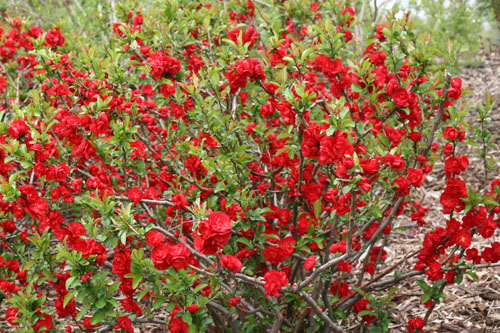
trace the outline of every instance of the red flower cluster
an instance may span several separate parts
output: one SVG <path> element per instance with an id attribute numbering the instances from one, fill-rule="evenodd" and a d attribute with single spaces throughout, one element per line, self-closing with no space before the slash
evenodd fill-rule
<path id="1" fill-rule="evenodd" d="M 241 261 L 238 258 L 231 255 L 222 255 L 221 258 L 221 265 L 223 269 L 227 268 L 233 272 L 233 273 L 237 273 L 241 271 L 242 265 Z"/>
<path id="2" fill-rule="evenodd" d="M 47 45 L 54 49 L 58 46 L 63 46 L 65 42 L 65 38 L 59 28 L 52 28 L 45 36 L 45 41 L 44 45 Z"/>
<path id="3" fill-rule="evenodd" d="M 165 270 L 172 266 L 177 270 L 183 269 L 187 269 L 192 259 L 190 251 L 184 244 L 180 243 L 173 245 L 166 242 L 163 234 L 159 231 L 153 230 L 146 235 L 146 241 L 148 245 L 153 247 L 151 254 L 151 259 L 155 267 L 159 270 Z"/>
<path id="4" fill-rule="evenodd" d="M 355 313 L 359 313 L 362 311 L 368 310 L 371 306 L 370 301 L 363 297 L 363 298 L 358 301 L 354 303 L 353 310 Z M 377 317 L 367 314 L 360 317 L 368 324 L 372 324 L 376 319 L 377 321 Z"/>
<path id="5" fill-rule="evenodd" d="M 459 178 L 451 178 L 446 182 L 446 186 L 441 196 L 440 201 L 443 207 L 443 214 L 449 214 L 454 210 L 458 212 L 462 211 L 464 207 L 464 202 L 460 199 L 468 197 L 466 185 L 464 181 Z"/>
<path id="6" fill-rule="evenodd" d="M 421 333 L 425 333 L 425 330 L 421 329 L 424 327 L 425 323 L 423 319 L 419 317 L 418 318 L 408 321 L 408 329 L 410 333 L 418 332 Z"/>
<path id="7" fill-rule="evenodd" d="M 279 240 L 278 245 L 280 246 L 269 246 L 264 249 L 263 252 L 264 259 L 273 265 L 278 265 L 293 254 L 294 250 L 293 245 L 297 242 L 291 237 L 286 237 Z"/>
<path id="8" fill-rule="evenodd" d="M 280 291 L 282 287 L 288 285 L 289 281 L 287 277 L 286 273 L 275 270 L 272 270 L 267 272 L 264 276 L 265 283 L 264 287 L 267 292 L 265 296 L 266 298 L 269 296 L 280 297 L 279 291 Z"/>
<path id="9" fill-rule="evenodd" d="M 39 196 L 36 188 L 32 185 L 22 185 L 18 187 L 18 188 L 22 195 L 22 197 L 17 198 L 17 204 L 25 210 L 32 218 L 39 219 L 44 216 L 49 207 L 45 199 Z"/>
<path id="10" fill-rule="evenodd" d="M 152 68 L 150 72 L 153 79 L 158 80 L 164 77 L 174 77 L 181 69 L 180 61 L 172 57 L 159 50 L 155 51 L 157 52 L 149 54 L 150 64 Z"/>
<path id="11" fill-rule="evenodd" d="M 231 94 L 236 93 L 240 89 L 245 88 L 248 78 L 252 81 L 257 80 L 264 82 L 266 78 L 266 76 L 262 68 L 258 59 L 252 58 L 246 58 L 248 59 L 241 60 L 237 62 L 231 67 L 229 72 L 224 74 L 229 81 L 229 85 L 231 89 Z"/>
<path id="12" fill-rule="evenodd" d="M 120 316 L 117 321 L 117 323 L 112 327 L 116 329 L 116 330 L 120 330 L 125 331 L 130 333 L 134 332 L 133 328 L 132 327 L 132 321 L 126 316 Z"/>
<path id="13" fill-rule="evenodd" d="M 326 136 L 322 138 L 320 142 L 319 157 L 319 164 L 322 165 L 327 164 L 336 163 L 340 161 L 344 161 L 346 156 L 349 156 L 353 154 L 354 150 L 353 146 L 351 144 L 347 139 L 348 135 L 344 132 L 337 131 L 335 136 Z M 348 169 L 353 166 L 351 166 L 346 169 Z"/>
<path id="14" fill-rule="evenodd" d="M 231 234 L 231 225 L 232 225 L 230 217 L 226 214 L 222 212 L 215 212 L 210 214 L 208 220 L 201 221 L 197 228 L 194 240 L 194 245 L 197 250 L 204 254 L 215 254 L 216 249 L 221 248 L 228 242 Z"/>
<path id="15" fill-rule="evenodd" d="M 243 44 L 250 43 L 249 45 L 249 49 L 251 49 L 255 44 L 258 38 L 258 34 L 250 25 L 244 32 L 239 28 L 237 28 L 228 33 L 228 39 L 232 40 L 234 43 L 238 44 L 238 40 L 241 33 L 241 40 Z"/>
<path id="16" fill-rule="evenodd" d="M 468 167 L 469 163 L 467 156 L 463 155 L 461 155 L 457 157 L 452 156 L 446 159 L 445 162 L 445 173 L 447 178 L 453 177 L 451 176 L 453 175 L 458 175 L 462 172 Z"/>

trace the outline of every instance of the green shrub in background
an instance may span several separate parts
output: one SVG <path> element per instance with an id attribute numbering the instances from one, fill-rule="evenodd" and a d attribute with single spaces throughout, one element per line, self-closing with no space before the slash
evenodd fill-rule
<path id="1" fill-rule="evenodd" d="M 395 15 L 399 17 L 407 13 L 413 25 L 413 29 L 419 40 L 430 45 L 431 53 L 437 56 L 431 66 L 435 71 L 444 67 L 457 71 L 461 65 L 472 65 L 481 63 L 482 59 L 477 57 L 478 51 L 482 45 L 498 45 L 500 41 L 499 19 L 500 15 L 500 0 L 457 0 L 449 1 L 435 0 L 383 1 L 379 0 L 371 1 L 365 1 L 357 0 L 356 5 L 357 13 L 362 19 L 357 35 L 372 33 L 387 15 Z"/>
<path id="2" fill-rule="evenodd" d="M 500 31 L 500 0 L 477 0 L 478 9 L 484 14 L 490 16 L 492 24 L 493 23 L 495 23 L 496 29 L 497 27 Z"/>
<path id="3" fill-rule="evenodd" d="M 461 63 L 473 61 L 476 54 L 481 45 L 481 37 L 482 25 L 485 20 L 485 16 L 481 15 L 477 7 L 470 1 L 463 0 L 446 2 L 435 0 L 410 0 L 409 4 L 410 12 L 412 13 L 416 31 L 428 35 L 430 47 L 442 60 L 445 66 L 456 66 Z"/>

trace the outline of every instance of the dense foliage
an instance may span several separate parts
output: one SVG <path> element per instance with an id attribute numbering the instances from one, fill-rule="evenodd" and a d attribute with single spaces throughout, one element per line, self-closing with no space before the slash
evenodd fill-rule
<path id="1" fill-rule="evenodd" d="M 312 332 L 337 331 L 356 325 L 369 326 L 372 331 L 386 331 L 390 322 L 391 298 L 400 282 L 409 279 L 423 288 L 421 303 L 429 309 L 426 316 L 407 322 L 409 332 L 421 331 L 447 284 L 460 283 L 464 274 L 473 274 L 474 266 L 500 262 L 500 243 L 493 241 L 498 228 L 500 180 L 485 175 L 485 187 L 474 193 L 460 177 L 470 161 L 458 151 L 468 138 L 462 123 L 464 111 L 455 105 L 462 94 L 462 80 L 447 73 L 429 73 L 430 57 L 425 40 L 415 38 L 409 19 L 390 17 L 361 42 L 354 32 L 356 13 L 348 2 L 291 0 L 274 4 L 248 1 L 164 1 L 149 10 L 119 13 L 102 56 L 90 45 L 80 48 L 68 43 L 58 27 L 47 29 L 25 24 L 21 18 L 4 17 L 0 29 L 0 144 L 0 224 L 1 230 L 0 286 L 8 324 L 36 331 L 104 331 L 133 332 L 132 327 L 144 323 L 166 327 L 172 332 L 271 331 L 299 332 L 308 327 Z M 412 198 L 413 189 L 427 186 L 426 178 L 438 160 L 444 160 L 446 183 L 439 198 L 445 225 L 431 229 L 426 226 L 426 208 Z M 425 238 L 420 251 L 398 254 L 389 264 L 385 262 L 401 215 L 409 215 Z M 471 247 L 473 237 L 491 240 L 486 247 Z M 481 109 L 486 115 L 493 102 Z"/>

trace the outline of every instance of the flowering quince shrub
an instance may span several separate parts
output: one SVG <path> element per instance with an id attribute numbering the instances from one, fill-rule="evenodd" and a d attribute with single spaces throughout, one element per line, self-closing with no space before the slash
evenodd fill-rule
<path id="1" fill-rule="evenodd" d="M 113 26 L 114 39 L 102 58 L 90 47 L 75 51 L 56 26 L 45 32 L 16 18 L 4 18 L 0 30 L 0 146 L 0 225 L 1 229 L 0 286 L 7 323 L 38 332 L 104 331 L 131 332 L 136 325 L 156 325 L 174 332 L 257 332 L 341 331 L 349 326 L 364 325 L 377 332 L 389 329 L 392 296 L 399 282 L 409 280 L 422 286 L 421 304 L 428 308 L 425 318 L 413 318 L 407 323 L 409 332 L 422 332 L 431 312 L 443 296 L 444 286 L 457 283 L 477 266 L 500 262 L 500 243 L 493 240 L 498 228 L 500 178 L 476 193 L 460 178 L 470 161 L 458 151 L 468 136 L 461 124 L 463 111 L 455 105 L 461 94 L 461 79 L 426 70 L 430 61 L 425 48 L 416 41 L 407 17 L 400 21 L 390 17 L 367 41 L 359 41 L 353 33 L 357 15 L 348 1 L 312 2 L 292 0 L 272 3 L 245 1 L 162 1 L 150 12 L 132 11 Z M 413 189 L 427 186 L 426 177 L 439 159 L 444 159 L 445 184 L 439 197 L 445 223 L 430 229 L 425 220 L 426 209 L 412 198 Z M 396 216 L 409 215 L 425 238 L 420 251 L 400 255 L 394 262 L 386 263 L 387 251 L 393 244 Z M 487 239 L 485 247 L 471 247 L 472 239 Z"/>

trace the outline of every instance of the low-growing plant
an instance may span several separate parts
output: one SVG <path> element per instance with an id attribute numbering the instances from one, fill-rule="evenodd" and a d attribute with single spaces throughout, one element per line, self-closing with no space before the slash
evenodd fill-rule
<path id="1" fill-rule="evenodd" d="M 421 332 L 435 305 L 441 301 L 445 285 L 460 283 L 464 274 L 472 274 L 477 266 L 500 262 L 500 242 L 491 241 L 483 248 L 471 248 L 472 238 L 492 239 L 498 227 L 499 177 L 475 193 L 459 178 L 469 161 L 456 150 L 467 136 L 456 102 L 461 96 L 461 80 L 447 73 L 429 73 L 430 54 L 424 42 L 416 38 L 407 19 L 388 18 L 364 44 L 368 47 L 358 53 L 353 27 L 357 15 L 348 2 L 291 0 L 272 4 L 265 1 L 160 1 L 148 11 L 132 11 L 119 17 L 103 58 L 90 46 L 77 50 L 65 44 L 65 37 L 56 27 L 46 31 L 14 18 L 0 28 L 0 110 L 1 243 L 0 284 L 8 324 L 32 331 L 105 331 L 132 332 L 135 325 L 157 325 L 173 332 L 340 331 L 357 326 L 386 332 L 392 320 L 393 299 L 400 283 L 409 280 L 423 288 L 421 302 L 429 309 L 424 318 L 413 318 L 407 323 L 409 332 Z M 444 155 L 446 180 L 440 198 L 445 222 L 438 226 L 428 226 L 425 220 L 426 209 L 413 199 L 412 191 L 427 185 L 426 176 Z M 393 248 L 398 217 L 408 214 L 425 237 L 421 249 L 400 254 L 389 263 L 386 252 Z"/>

